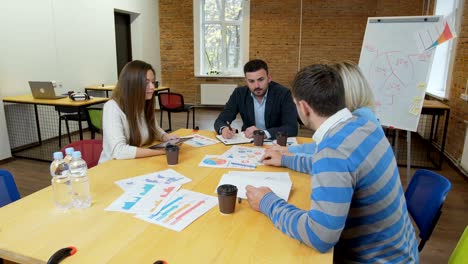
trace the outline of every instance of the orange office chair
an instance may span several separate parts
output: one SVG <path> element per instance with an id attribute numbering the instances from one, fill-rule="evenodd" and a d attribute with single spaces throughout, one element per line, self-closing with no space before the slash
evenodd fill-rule
<path id="1" fill-rule="evenodd" d="M 61 149 L 62 152 L 65 156 L 65 149 L 71 147 L 73 147 L 75 151 L 80 151 L 82 154 L 82 158 L 86 161 L 88 168 L 91 168 L 97 165 L 103 148 L 102 145 L 102 140 L 95 139 L 91 139 L 89 140 L 83 140 L 74 142 L 69 144 L 65 146 Z"/>
<path id="2" fill-rule="evenodd" d="M 165 131 L 172 131 L 171 118 L 171 113 L 176 112 L 187 112 L 186 127 L 187 129 L 189 124 L 189 120 L 190 110 L 193 109 L 192 120 L 193 129 L 195 129 L 195 109 L 193 105 L 187 104 L 184 103 L 184 99 L 182 94 L 169 92 L 157 93 L 160 110 L 160 125 L 162 128 L 163 111 L 167 111 L 168 115 L 169 129 Z"/>

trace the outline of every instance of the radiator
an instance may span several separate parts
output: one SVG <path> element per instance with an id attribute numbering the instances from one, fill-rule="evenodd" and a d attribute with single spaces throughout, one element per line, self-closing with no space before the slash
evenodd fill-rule
<path id="1" fill-rule="evenodd" d="M 233 91 L 238 85 L 236 84 L 200 84 L 201 104 L 204 105 L 225 105 Z"/>
<path id="2" fill-rule="evenodd" d="M 463 169 L 468 172 L 468 121 L 466 120 L 465 119 L 465 123 L 467 126 L 466 130 L 465 135 L 464 147 L 460 164 Z"/>

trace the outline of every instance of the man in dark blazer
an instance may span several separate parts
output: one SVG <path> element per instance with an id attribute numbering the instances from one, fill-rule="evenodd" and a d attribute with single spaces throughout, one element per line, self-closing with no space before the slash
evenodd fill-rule
<path id="1" fill-rule="evenodd" d="M 254 130 L 261 130 L 265 131 L 265 137 L 275 139 L 277 131 L 287 132 L 288 136 L 296 136 L 298 132 L 297 111 L 289 89 L 271 80 L 267 64 L 261 60 L 251 60 L 244 67 L 244 72 L 247 86 L 240 87 L 236 88 L 230 97 L 223 110 L 215 121 L 214 126 L 215 131 L 220 134 L 225 138 L 233 138 L 235 131 L 230 125 L 239 112 L 243 122 L 242 130 L 247 138 L 252 138 Z"/>

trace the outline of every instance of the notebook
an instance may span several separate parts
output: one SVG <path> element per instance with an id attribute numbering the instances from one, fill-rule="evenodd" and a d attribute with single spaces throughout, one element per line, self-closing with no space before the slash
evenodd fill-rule
<path id="1" fill-rule="evenodd" d="M 220 135 L 216 135 L 216 138 L 226 145 L 231 145 L 240 144 L 251 143 L 253 142 L 253 138 L 246 138 L 243 132 L 240 133 L 238 133 L 234 134 L 234 137 L 230 139 L 226 139 L 224 138 Z"/>
<path id="2" fill-rule="evenodd" d="M 53 83 L 51 82 L 29 81 L 29 85 L 32 93 L 32 96 L 36 99 L 57 99 L 64 98 L 67 96 L 63 95 L 56 95 L 55 92 Z"/>
<path id="3" fill-rule="evenodd" d="M 186 137 L 182 137 L 178 139 L 174 140 L 172 140 L 160 143 L 149 147 L 151 149 L 164 148 L 168 145 L 178 145 L 193 138 L 193 136 L 188 136 Z"/>

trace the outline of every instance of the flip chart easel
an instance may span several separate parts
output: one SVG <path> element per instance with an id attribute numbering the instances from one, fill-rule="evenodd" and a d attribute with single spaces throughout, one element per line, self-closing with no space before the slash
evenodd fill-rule
<path id="1" fill-rule="evenodd" d="M 359 66 L 371 85 L 375 98 L 375 109 L 377 117 L 382 125 L 393 128 L 407 130 L 407 184 L 409 181 L 411 163 L 410 162 L 411 130 L 416 132 L 424 100 L 425 92 L 432 64 L 433 50 L 429 49 L 420 52 L 417 33 L 436 26 L 441 18 L 437 16 L 422 16 L 420 17 L 382 17 L 368 18 L 367 25 L 360 56 Z"/>

